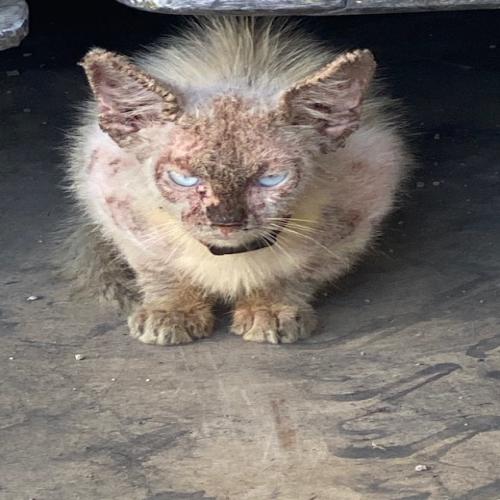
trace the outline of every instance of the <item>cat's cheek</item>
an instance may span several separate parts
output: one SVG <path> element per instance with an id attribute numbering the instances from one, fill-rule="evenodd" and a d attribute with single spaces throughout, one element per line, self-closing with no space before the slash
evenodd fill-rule
<path id="1" fill-rule="evenodd" d="M 91 151 L 85 170 L 84 184 L 87 196 L 96 213 L 108 221 L 109 226 L 140 236 L 145 230 L 145 222 L 134 212 L 132 194 L 127 192 L 126 186 L 133 184 L 136 175 L 141 168 L 136 158 L 106 144 Z"/>
<path id="2" fill-rule="evenodd" d="M 261 195 L 259 191 L 253 189 L 248 192 L 247 197 L 247 205 L 248 219 L 250 224 L 260 224 L 264 217 L 265 217 L 266 207 L 265 199 Z"/>
<path id="3" fill-rule="evenodd" d="M 198 203 L 194 203 L 190 205 L 188 209 L 183 212 L 181 216 L 182 222 L 190 226 L 198 226 L 204 223 L 205 215 L 202 205 Z"/>
<path id="4" fill-rule="evenodd" d="M 201 197 L 197 190 L 182 188 L 175 188 L 169 185 L 163 178 L 163 176 L 156 176 L 156 185 L 162 197 L 168 204 L 169 211 L 179 217 L 183 223 L 189 226 L 194 226 L 203 223 L 204 215 L 204 210 L 201 201 Z"/>
<path id="5" fill-rule="evenodd" d="M 254 216 L 257 221 L 261 221 L 271 217 L 285 217 L 287 214 L 287 203 L 292 189 L 290 185 L 284 188 L 266 189 L 261 189 L 257 188 L 250 191 L 248 198 L 249 213 Z"/>
<path id="6" fill-rule="evenodd" d="M 182 192 L 171 187 L 169 185 L 163 178 L 163 176 L 157 174 L 155 178 L 157 188 L 160 193 L 165 200 L 174 205 L 180 204 L 183 200 L 183 196 Z"/>
<path id="7" fill-rule="evenodd" d="M 183 223 L 189 226 L 201 225 L 205 220 L 205 210 L 199 195 L 196 190 L 188 189 L 170 189 L 162 192 L 163 197 L 169 202 L 169 211 L 179 217 Z"/>
<path id="8" fill-rule="evenodd" d="M 146 233 L 146 221 L 134 211 L 132 199 L 129 197 L 120 197 L 113 195 L 105 196 L 105 202 L 108 212 L 113 223 L 118 228 L 130 232 L 139 237 Z"/>

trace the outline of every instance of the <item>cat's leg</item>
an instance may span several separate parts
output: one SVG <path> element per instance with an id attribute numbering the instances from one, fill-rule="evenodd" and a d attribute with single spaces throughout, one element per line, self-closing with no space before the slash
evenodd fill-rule
<path id="1" fill-rule="evenodd" d="M 285 287 L 268 290 L 246 296 L 238 300 L 235 305 L 231 330 L 234 334 L 242 336 L 245 341 L 264 342 L 275 344 L 282 343 L 292 343 L 310 336 L 316 327 L 317 323 L 315 312 L 309 302 L 313 295 L 308 291 L 300 295 L 285 285 Z"/>
<path id="2" fill-rule="evenodd" d="M 128 318 L 129 329 L 132 336 L 147 344 L 168 345 L 186 344 L 198 339 L 210 336 L 213 331 L 214 320 L 213 309 L 213 301 L 202 293 L 200 289 L 185 282 L 173 279 L 162 279 L 161 273 L 139 273 L 139 282 L 144 293 L 144 302 Z"/>
<path id="3" fill-rule="evenodd" d="M 103 236 L 98 226 L 83 222 L 79 224 L 73 223 L 74 228 L 62 244 L 54 257 L 54 261 L 61 271 L 61 276 L 72 280 L 73 284 L 72 294 L 77 296 L 84 295 L 93 297 L 105 301 L 116 301 L 123 310 L 129 311 L 139 303 L 141 299 L 139 291 L 137 287 L 135 273 L 119 252 L 114 244 Z"/>

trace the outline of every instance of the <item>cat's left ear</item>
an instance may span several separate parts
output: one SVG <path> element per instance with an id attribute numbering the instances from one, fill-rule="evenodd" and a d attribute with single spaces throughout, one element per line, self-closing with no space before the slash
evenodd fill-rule
<path id="1" fill-rule="evenodd" d="M 149 126 L 176 121 L 181 113 L 181 103 L 179 98 L 172 89 L 161 83 L 132 63 L 125 57 L 118 54 L 100 49 L 92 49 L 80 63 L 86 73 L 89 83 L 97 101 L 100 127 L 118 144 L 124 146 L 128 144 L 135 133 Z"/>
<path id="2" fill-rule="evenodd" d="M 318 129 L 322 134 L 340 142 L 358 128 L 363 98 L 375 72 L 376 64 L 371 52 L 367 50 L 357 50 L 341 55 L 315 73 L 298 83 L 283 94 L 280 105 L 286 122 L 296 125 L 311 125 Z"/>

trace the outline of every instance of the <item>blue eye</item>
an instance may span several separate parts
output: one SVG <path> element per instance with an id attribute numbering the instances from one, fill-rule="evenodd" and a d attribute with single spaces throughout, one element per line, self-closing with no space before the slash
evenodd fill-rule
<path id="1" fill-rule="evenodd" d="M 261 186 L 266 187 L 275 187 L 283 183 L 288 177 L 288 173 L 279 173 L 281 174 L 276 174 L 264 176 L 258 179 L 257 183 Z"/>
<path id="2" fill-rule="evenodd" d="M 194 187 L 199 183 L 200 179 L 194 176 L 186 176 L 178 172 L 172 170 L 168 172 L 170 179 L 176 184 L 183 187 Z"/>

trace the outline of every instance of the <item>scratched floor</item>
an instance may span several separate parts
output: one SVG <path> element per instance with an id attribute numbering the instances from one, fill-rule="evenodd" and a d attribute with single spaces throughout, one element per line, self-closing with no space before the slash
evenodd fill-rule
<path id="1" fill-rule="evenodd" d="M 55 279 L 50 259 L 55 244 L 51 234 L 69 211 L 60 187 L 62 134 L 73 118 L 72 108 L 86 92 L 76 61 L 91 44 L 127 51 L 171 29 L 178 19 L 140 13 L 112 4 L 96 17 L 86 2 L 81 12 L 44 12 L 32 1 L 32 34 L 21 47 L 0 54 L 0 385 L 0 499 L 5 500 L 135 499 L 142 500 L 213 499 L 346 500 L 421 499 L 494 500 L 500 498 L 500 216 L 500 67 L 499 12 L 434 14 L 314 20 L 307 25 L 327 40 L 374 48 L 393 94 L 405 99 L 421 167 L 410 184 L 401 209 L 389 220 L 380 246 L 356 271 L 320 300 L 321 333 L 302 344 L 275 347 L 247 344 L 225 332 L 224 323 L 212 339 L 178 348 L 147 347 L 127 337 L 123 318 L 111 310 L 69 301 L 67 285 Z M 416 465 L 425 465 L 428 469 L 417 473 Z M 87 359 L 75 361 L 78 352 Z M 40 300 L 26 301 L 33 294 Z"/>

